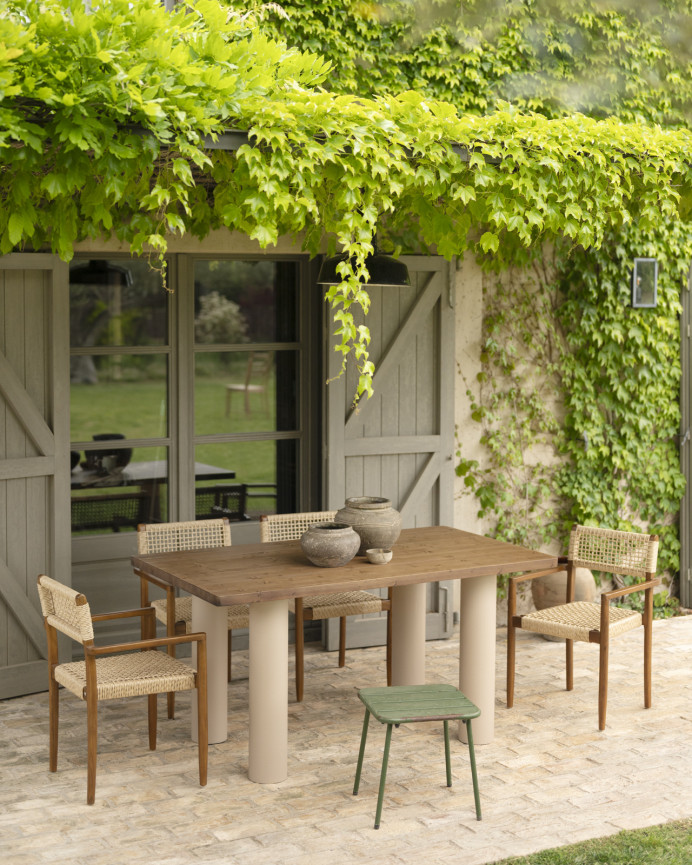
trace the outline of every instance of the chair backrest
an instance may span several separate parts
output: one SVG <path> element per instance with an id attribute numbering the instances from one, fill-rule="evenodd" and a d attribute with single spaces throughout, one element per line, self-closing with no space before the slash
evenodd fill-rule
<path id="1" fill-rule="evenodd" d="M 39 575 L 37 583 L 42 612 L 48 625 L 67 635 L 76 641 L 82 643 L 93 641 L 94 635 L 90 607 L 84 595 L 45 575 Z"/>
<path id="2" fill-rule="evenodd" d="M 231 546 L 230 524 L 227 518 L 205 520 L 154 524 L 139 524 L 138 529 L 138 552 L 141 556 L 157 553 Z"/>
<path id="3" fill-rule="evenodd" d="M 273 365 L 274 357 L 274 352 L 251 352 L 248 358 L 248 362 L 246 374 L 246 386 L 250 384 L 254 374 L 254 381 L 260 386 L 266 386 L 267 381 Z"/>
<path id="4" fill-rule="evenodd" d="M 262 542 L 269 542 L 285 540 L 295 540 L 300 538 L 310 526 L 319 523 L 332 522 L 336 514 L 335 510 L 330 511 L 310 512 L 287 514 L 265 515 L 260 517 L 260 538 Z"/>
<path id="5" fill-rule="evenodd" d="M 576 566 L 617 574 L 643 578 L 656 572 L 659 539 L 657 535 L 652 535 L 576 525 L 571 532 L 568 557 Z"/>
<path id="6" fill-rule="evenodd" d="M 196 520 L 203 519 L 225 517 L 232 521 L 238 521 L 247 520 L 246 509 L 247 488 L 245 484 L 217 484 L 212 486 L 197 487 L 195 491 L 196 497 Z"/>

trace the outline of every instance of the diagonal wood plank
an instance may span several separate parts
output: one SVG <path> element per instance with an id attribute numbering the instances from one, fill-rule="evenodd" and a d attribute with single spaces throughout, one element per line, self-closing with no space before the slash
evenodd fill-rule
<path id="1" fill-rule="evenodd" d="M 54 438 L 53 433 L 38 410 L 4 354 L 0 350 L 0 392 L 4 397 L 29 436 L 44 456 L 54 456 Z"/>
<path id="2" fill-rule="evenodd" d="M 423 290 L 412 305 L 394 338 L 378 360 L 373 380 L 373 387 L 376 393 L 385 386 L 387 378 L 396 370 L 404 355 L 409 350 L 415 334 L 440 297 L 445 281 L 441 272 L 431 272 L 428 277 Z M 371 399 L 359 405 L 358 409 L 351 409 L 346 422 L 346 436 L 352 431 L 356 423 L 362 423 L 377 400 Z"/>
<path id="3" fill-rule="evenodd" d="M 31 642 L 42 657 L 46 657 L 47 651 L 45 629 L 42 616 L 30 602 L 23 588 L 19 583 L 4 561 L 0 560 L 0 595 L 17 620 Z"/>
<path id="4" fill-rule="evenodd" d="M 423 497 L 428 494 L 432 486 L 440 474 L 440 469 L 441 457 L 439 453 L 432 453 L 417 476 L 414 483 L 399 508 L 402 518 L 402 523 L 406 525 L 407 518 L 414 515 Z"/>

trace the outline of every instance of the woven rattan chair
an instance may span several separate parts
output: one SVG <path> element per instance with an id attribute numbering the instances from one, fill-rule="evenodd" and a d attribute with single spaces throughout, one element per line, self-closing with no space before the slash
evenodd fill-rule
<path id="1" fill-rule="evenodd" d="M 345 664 L 346 632 L 346 616 L 387 611 L 387 683 L 391 685 L 391 598 L 384 599 L 366 591 L 354 591 L 298 598 L 289 603 L 295 615 L 296 696 L 298 702 L 302 701 L 304 689 L 304 645 L 303 622 L 307 620 L 319 620 L 338 617 L 340 621 L 340 632 L 338 665 L 342 668 Z M 260 536 L 262 542 L 268 542 L 299 539 L 309 526 L 318 523 L 333 521 L 336 511 L 324 511 L 287 514 L 266 515 L 260 516 Z"/>
<path id="2" fill-rule="evenodd" d="M 644 701 L 646 709 L 651 706 L 651 660 L 653 605 L 653 589 L 661 581 L 655 577 L 658 549 L 658 536 L 626 532 L 577 525 L 572 528 L 567 559 L 558 568 L 509 578 L 508 603 L 507 706 L 513 706 L 516 628 L 566 639 L 566 690 L 573 690 L 573 644 L 575 640 L 600 644 L 599 681 L 599 730 L 605 730 L 607 701 L 609 648 L 611 639 L 639 626 L 644 626 Z M 522 616 L 516 616 L 516 591 L 518 583 L 567 569 L 566 603 Z M 641 583 L 603 593 L 600 603 L 574 602 L 575 570 L 579 566 L 602 572 L 644 579 Z M 610 606 L 610 601 L 637 591 L 645 591 L 644 613 Z"/>
<path id="3" fill-rule="evenodd" d="M 147 555 L 165 552 L 231 546 L 230 524 L 227 518 L 220 519 L 158 524 L 142 524 L 138 526 L 138 555 Z M 173 586 L 135 569 L 135 573 L 140 577 L 141 607 L 153 606 L 157 620 L 165 624 L 168 637 L 191 632 L 192 602 L 189 596 L 176 598 Z M 228 607 L 228 680 L 231 681 L 231 661 L 232 629 L 249 627 L 249 605 L 233 605 Z M 166 597 L 149 601 L 149 582 L 166 591 Z M 174 718 L 174 692 L 168 696 L 168 718 Z M 175 657 L 175 647 L 171 646 L 169 653 Z"/>
<path id="4" fill-rule="evenodd" d="M 97 704 L 101 700 L 142 695 L 148 695 L 149 748 L 153 751 L 156 747 L 157 693 L 197 689 L 199 744 L 199 783 L 206 786 L 208 749 L 207 718 L 206 636 L 202 633 L 154 639 L 155 627 L 154 612 L 151 607 L 92 616 L 86 596 L 44 575 L 38 576 L 38 590 L 47 634 L 49 678 L 49 765 L 52 772 L 57 771 L 59 704 L 59 684 L 87 703 L 87 804 L 94 804 L 97 754 Z M 103 621 L 134 616 L 141 618 L 147 639 L 115 645 L 96 647 L 94 642 L 93 622 Z M 83 645 L 85 660 L 59 664 L 57 630 Z M 198 643 L 197 670 L 157 649 L 192 642 Z"/>

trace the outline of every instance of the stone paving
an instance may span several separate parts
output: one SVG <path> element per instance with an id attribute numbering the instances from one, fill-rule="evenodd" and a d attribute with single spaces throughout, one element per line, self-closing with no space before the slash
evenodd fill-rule
<path id="1" fill-rule="evenodd" d="M 165 719 L 165 699 L 159 700 L 159 749 L 148 751 L 144 699 L 101 703 L 96 805 L 86 806 L 85 706 L 68 693 L 61 696 L 61 729 L 58 773 L 48 773 L 48 717 L 46 693 L 0 702 L 0 855 L 3 865 L 66 863 L 73 865 L 241 865 L 310 865 L 366 863 L 373 865 L 474 865 L 692 815 L 692 618 L 688 617 L 654 623 L 654 707 L 643 709 L 642 630 L 629 633 L 612 644 L 608 726 L 602 734 L 597 731 L 597 647 L 575 643 L 575 691 L 564 692 L 564 645 L 522 632 L 518 637 L 516 701 L 512 711 L 504 707 L 505 630 L 498 630 L 496 739 L 476 749 L 484 821 L 476 822 L 466 746 L 452 737 L 453 788 L 446 788 L 442 725 L 418 724 L 395 729 L 381 829 L 373 829 L 384 728 L 372 722 L 359 797 L 351 795 L 362 717 L 356 687 L 381 683 L 385 677 L 383 649 L 351 650 L 344 669 L 335 667 L 335 655 L 307 646 L 305 703 L 289 702 L 289 780 L 276 785 L 256 785 L 247 779 L 247 652 L 234 652 L 234 681 L 229 686 L 229 739 L 210 748 L 209 786 L 198 787 L 196 746 L 189 739 L 189 695 L 180 695 L 176 720 Z M 427 644 L 428 680 L 457 684 L 458 640 Z"/>

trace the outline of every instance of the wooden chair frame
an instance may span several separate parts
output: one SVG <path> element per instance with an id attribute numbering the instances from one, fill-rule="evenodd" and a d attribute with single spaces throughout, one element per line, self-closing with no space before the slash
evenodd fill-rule
<path id="1" fill-rule="evenodd" d="M 140 604 L 141 608 L 150 607 L 152 603 L 149 596 L 149 586 L 153 584 L 165 592 L 166 608 L 166 633 L 168 637 L 183 635 L 187 633 L 186 621 L 176 619 L 176 590 L 172 585 L 151 575 L 145 574 L 135 567 L 134 572 L 140 579 Z M 148 532 L 156 532 L 165 526 L 169 529 L 180 527 L 183 532 L 186 528 L 191 532 L 202 531 L 212 525 L 220 527 L 223 542 L 217 546 L 231 546 L 230 522 L 226 516 L 215 520 L 208 520 L 160 524 L 139 524 L 138 529 L 138 545 L 140 556 L 150 553 L 146 539 Z M 232 651 L 232 628 L 229 627 L 227 647 L 228 659 L 228 682 L 232 677 L 231 669 Z M 168 718 L 173 720 L 175 713 L 175 693 L 169 693 L 167 699 Z M 175 658 L 175 644 L 171 644 L 167 652 Z M 218 544 L 200 544 L 200 549 Z M 178 547 L 171 547 L 170 552 Z M 248 626 L 244 624 L 235 627 Z M 157 548 L 157 552 L 163 551 Z"/>
<path id="2" fill-rule="evenodd" d="M 102 646 L 96 646 L 93 639 L 77 640 L 73 633 L 67 634 L 83 645 L 86 677 L 86 684 L 84 696 L 87 710 L 87 804 L 92 805 L 95 800 L 97 753 L 98 702 L 96 658 L 141 650 L 149 651 L 165 647 L 169 650 L 177 645 L 188 643 L 197 643 L 197 669 L 194 676 L 197 693 L 199 744 L 199 768 L 200 786 L 207 784 L 208 744 L 206 633 L 199 633 L 155 639 L 155 618 L 153 607 L 146 607 L 90 616 L 92 622 L 100 622 L 139 616 L 146 637 L 140 640 Z M 49 767 L 51 772 L 57 772 L 59 715 L 59 685 L 55 677 L 55 671 L 59 665 L 57 629 L 44 613 L 44 621 L 47 637 L 49 680 Z M 157 730 L 157 693 L 147 695 L 148 703 L 148 734 L 150 750 L 156 750 Z M 77 594 L 75 602 L 78 607 L 89 604 L 84 594 Z M 45 575 L 38 575 L 39 586 Z"/>
<path id="3" fill-rule="evenodd" d="M 309 524 L 333 521 L 336 511 L 325 511 L 290 514 L 264 515 L 260 516 L 260 534 L 262 542 L 271 542 L 277 540 L 299 539 Z M 302 702 L 304 694 L 304 621 L 314 621 L 326 618 L 319 613 L 312 598 L 296 598 L 294 602 L 295 632 L 296 700 Z M 382 612 L 387 612 L 386 635 L 386 658 L 387 684 L 391 686 L 391 645 L 392 641 L 391 600 L 391 588 L 387 598 L 380 598 Z M 355 606 L 338 617 L 340 621 L 338 659 L 338 667 L 345 667 L 345 659 L 347 628 L 347 615 L 359 613 Z M 372 598 L 378 598 L 371 593 L 366 593 Z"/>
<path id="4" fill-rule="evenodd" d="M 651 708 L 653 589 L 662 582 L 655 576 L 658 536 L 647 536 L 650 545 L 649 560 L 654 567 L 636 575 L 643 576 L 644 582 L 603 593 L 600 600 L 600 615 L 599 626 L 589 631 L 588 642 L 599 644 L 599 677 L 598 722 L 600 732 L 605 729 L 607 705 L 609 652 L 611 641 L 611 625 L 610 604 L 612 600 L 644 590 L 645 596 L 642 623 L 644 630 L 644 708 Z M 514 701 L 516 639 L 516 628 L 522 628 L 522 621 L 525 617 L 516 615 L 517 586 L 521 583 L 566 570 L 567 574 L 566 603 L 554 609 L 565 609 L 574 603 L 576 567 L 583 566 L 611 574 L 620 573 L 607 563 L 581 560 L 572 556 L 558 558 L 558 567 L 542 571 L 510 577 L 508 587 L 507 708 L 512 708 Z M 566 638 L 566 690 L 573 690 L 573 639 Z M 573 527 L 570 540 L 570 551 L 576 546 L 579 531 L 596 532 L 609 532 L 579 525 Z M 530 627 L 533 632 L 542 633 L 535 627 Z"/>

